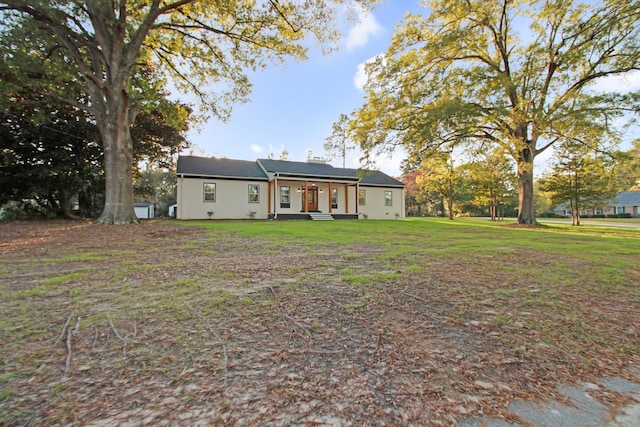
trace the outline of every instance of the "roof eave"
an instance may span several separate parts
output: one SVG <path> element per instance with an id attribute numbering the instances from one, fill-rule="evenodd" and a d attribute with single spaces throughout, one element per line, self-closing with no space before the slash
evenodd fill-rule
<path id="1" fill-rule="evenodd" d="M 188 177 L 206 178 L 213 179 L 225 179 L 242 180 L 265 181 L 269 181 L 269 177 L 254 177 L 240 176 L 218 175 L 205 174 L 189 173 L 177 173 L 178 176 L 183 178 Z"/>

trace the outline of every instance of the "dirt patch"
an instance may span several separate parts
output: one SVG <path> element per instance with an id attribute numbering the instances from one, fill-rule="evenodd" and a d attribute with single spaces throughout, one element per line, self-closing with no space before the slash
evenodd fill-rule
<path id="1" fill-rule="evenodd" d="M 0 305 L 1 331 L 0 424 L 8 425 L 336 425 L 453 425 L 468 417 L 488 416 L 514 419 L 506 409 L 510 400 L 551 395 L 558 383 L 605 374 L 625 375 L 628 367 L 638 362 L 638 302 L 613 296 L 592 300 L 569 288 L 550 291 L 523 279 L 520 284 L 498 259 L 485 256 L 473 260 L 425 261 L 420 270 L 392 269 L 375 260 L 381 251 L 362 247 L 309 248 L 303 243 L 286 245 L 162 221 L 126 226 L 97 226 L 79 221 L 0 223 L 2 298 Z M 602 322 L 602 334 L 614 333 L 613 342 L 626 344 L 627 349 L 607 350 L 612 341 L 591 343 L 603 351 L 585 353 L 581 361 L 566 347 L 568 342 L 536 326 L 551 314 L 550 304 L 580 305 L 580 322 Z M 528 253 L 522 260 L 510 259 L 510 267 L 521 268 L 550 261 L 544 253 Z M 577 326 L 560 333 L 584 333 Z"/>

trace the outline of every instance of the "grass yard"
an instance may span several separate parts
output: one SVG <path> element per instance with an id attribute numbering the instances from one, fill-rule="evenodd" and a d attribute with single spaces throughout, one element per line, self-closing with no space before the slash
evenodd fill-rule
<path id="1" fill-rule="evenodd" d="M 510 400 L 546 396 L 560 383 L 588 380 L 601 375 L 626 375 L 640 363 L 640 229 L 586 225 L 578 228 L 552 222 L 535 229 L 475 219 L 421 219 L 401 221 L 216 221 L 194 222 L 154 221 L 128 226 L 100 226 L 68 221 L 0 223 L 0 425 L 288 425 L 295 424 L 452 425 L 482 415 L 518 421 L 506 408 Z M 604 398 L 614 404 L 621 397 L 611 393 Z"/>

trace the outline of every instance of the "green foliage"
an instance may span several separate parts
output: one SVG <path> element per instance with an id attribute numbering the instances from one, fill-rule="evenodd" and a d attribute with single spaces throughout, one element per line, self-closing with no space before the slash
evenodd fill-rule
<path id="1" fill-rule="evenodd" d="M 627 151 L 616 152 L 614 155 L 617 163 L 614 173 L 615 183 L 618 192 L 631 191 L 640 191 L 640 139 L 637 139 L 632 142 L 631 148 Z"/>
<path id="2" fill-rule="evenodd" d="M 86 215 L 95 214 L 103 192 L 102 163 L 102 152 L 98 142 L 99 137 L 94 126 L 85 114 L 65 105 L 41 105 L 36 108 L 26 108 L 17 102 L 0 114 L 0 186 L 3 190 L 0 194 L 0 205 L 13 201 L 19 202 L 25 200 L 22 204 L 24 209 L 35 206 L 46 215 L 73 217 L 72 204 L 77 202 L 80 212 Z M 27 106 L 30 100 L 20 98 Z"/>
<path id="3" fill-rule="evenodd" d="M 15 209 L 5 209 L 4 217 L 28 217 L 34 215 L 73 217 L 77 215 L 97 217 L 105 201 L 104 156 L 99 129 L 94 118 L 77 106 L 87 100 L 86 93 L 76 85 L 70 84 L 73 73 L 55 40 L 46 36 L 28 20 L 16 19 L 16 25 L 2 28 L 0 64 L 0 84 L 2 112 L 0 116 L 0 186 L 3 190 L 0 195 L 0 205 L 11 200 Z M 170 166 L 178 152 L 189 145 L 184 136 L 188 128 L 191 109 L 167 98 L 168 94 L 151 71 L 142 69 L 133 77 L 151 88 L 147 91 L 137 92 L 136 97 L 140 103 L 140 112 L 136 116 L 131 129 L 134 163 L 143 161 L 148 165 Z"/>
<path id="4" fill-rule="evenodd" d="M 477 209 L 482 208 L 486 209 L 493 220 L 506 216 L 512 216 L 516 206 L 517 180 L 513 167 L 513 162 L 506 157 L 500 149 L 489 152 L 483 152 L 476 154 L 473 161 L 463 166 L 466 170 L 466 176 L 470 183 L 473 206 Z"/>
<path id="5" fill-rule="evenodd" d="M 637 68 L 640 57 L 640 28 L 637 24 L 640 17 L 640 10 L 629 1 L 617 0 L 601 3 L 582 3 L 578 1 L 535 1 L 530 2 L 439 0 L 428 3 L 432 11 L 426 16 L 408 14 L 398 29 L 387 52 L 369 64 L 366 102 L 356 113 L 351 123 L 352 135 L 368 156 L 378 150 L 403 146 L 409 154 L 419 158 L 425 153 L 447 150 L 460 143 L 499 147 L 516 162 L 520 197 L 518 222 L 526 224 L 535 223 L 533 196 L 533 164 L 535 157 L 559 141 L 591 139 L 604 136 L 616 137 L 619 130 L 610 126 L 612 118 L 619 118 L 638 107 L 638 94 L 599 94 L 590 89 L 602 77 L 621 74 Z"/>
<path id="6" fill-rule="evenodd" d="M 330 2 L 231 2 L 187 0 L 170 2 L 124 0 L 119 3 L 83 0 L 47 1 L 0 0 L 0 9 L 6 27 L 12 32 L 25 27 L 30 43 L 25 45 L 20 37 L 7 38 L 8 53 L 2 58 L 9 63 L 0 72 L 12 71 L 14 78 L 4 90 L 11 93 L 15 87 L 27 88 L 36 79 L 38 93 L 54 97 L 90 114 L 99 130 L 105 159 L 105 202 L 99 223 L 124 223 L 137 222 L 133 208 L 133 150 L 131 127 L 136 116 L 161 111 L 167 120 L 161 129 L 181 128 L 175 123 L 184 123 L 185 108 L 167 109 L 163 90 L 169 82 L 180 91 L 194 94 L 203 112 L 225 119 L 229 117 L 231 104 L 248 100 L 251 86 L 245 70 L 257 70 L 272 62 L 282 62 L 286 59 L 302 60 L 306 58 L 307 36 L 312 35 L 325 47 L 338 41 L 338 34 L 331 26 L 335 12 L 334 4 L 341 4 L 341 0 Z M 26 66 L 37 65 L 35 74 Z"/>
<path id="7" fill-rule="evenodd" d="M 552 171 L 540 180 L 540 188 L 549 194 L 551 203 L 555 206 L 565 204 L 572 213 L 572 223 L 580 226 L 580 214 L 583 209 L 602 209 L 615 197 L 616 191 L 613 181 L 612 166 L 611 162 L 601 156 L 595 156 L 587 151 L 589 147 L 578 147 L 567 143 L 562 145 L 558 151 L 558 158 L 553 167 Z"/>
<path id="8" fill-rule="evenodd" d="M 176 203 L 177 197 L 177 187 L 176 185 L 177 177 L 174 169 L 165 170 L 151 167 L 147 167 L 145 170 L 139 171 L 134 175 L 134 195 L 136 200 L 153 202 L 155 206 L 155 216 L 164 216 L 168 215 L 168 207 Z"/>
<path id="9" fill-rule="evenodd" d="M 450 220 L 454 218 L 454 201 L 460 196 L 463 179 L 460 168 L 455 166 L 453 156 L 451 152 L 438 152 L 424 158 L 421 163 L 419 171 L 420 173 L 416 179 L 416 183 L 428 194 L 437 194 L 445 201 L 447 208 L 447 214 Z"/>

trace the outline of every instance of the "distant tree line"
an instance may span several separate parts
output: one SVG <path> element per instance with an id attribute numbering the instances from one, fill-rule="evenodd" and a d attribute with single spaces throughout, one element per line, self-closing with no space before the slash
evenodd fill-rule
<path id="1" fill-rule="evenodd" d="M 475 153 L 468 161 L 457 160 L 451 151 L 431 153 L 418 161 L 406 162 L 402 179 L 406 186 L 405 193 L 406 211 L 408 216 L 440 216 L 452 218 L 462 215 L 490 217 L 495 220 L 505 217 L 516 217 L 518 213 L 518 196 L 517 179 L 513 162 L 499 151 L 488 153 Z M 564 206 L 571 211 L 574 225 L 580 225 L 580 211 L 602 209 L 612 202 L 619 192 L 630 191 L 640 191 L 640 140 L 635 140 L 630 149 L 625 151 L 600 144 L 590 146 L 576 143 L 566 143 L 559 146 L 548 170 L 537 179 L 534 202 L 538 217 L 553 216 L 553 209 L 558 206 Z"/>

